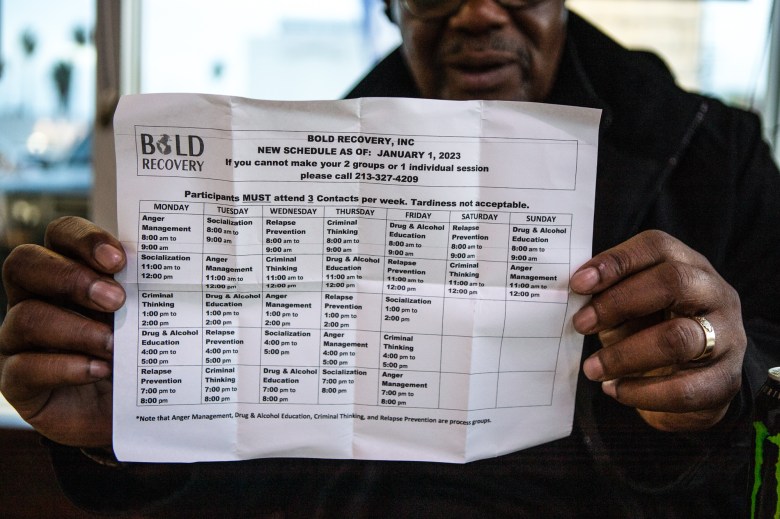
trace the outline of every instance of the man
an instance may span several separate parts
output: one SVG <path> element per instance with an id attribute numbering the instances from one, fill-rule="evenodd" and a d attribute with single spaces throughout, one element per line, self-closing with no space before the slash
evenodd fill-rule
<path id="1" fill-rule="evenodd" d="M 743 496 L 751 396 L 771 365 L 780 363 L 780 320 L 773 308 L 780 281 L 780 177 L 761 138 L 757 118 L 705 98 L 680 91 L 658 59 L 624 50 L 566 8 L 563 0 L 386 0 L 388 11 L 401 30 L 404 43 L 363 80 L 350 95 L 523 100 L 602 108 L 593 258 L 571 279 L 572 290 L 594 296 L 574 317 L 575 328 L 586 336 L 572 437 L 506 456 L 462 465 L 334 460 L 281 459 L 189 465 L 116 464 L 110 457 L 111 369 L 112 337 L 108 317 L 124 303 L 124 292 L 110 277 L 126 264 L 118 240 L 84 220 L 57 220 L 48 229 L 46 247 L 22 246 L 10 256 L 3 271 L 11 308 L 0 332 L 0 388 L 23 417 L 52 442 L 52 455 L 64 489 L 81 504 L 99 510 L 144 510 L 165 517 L 212 514 L 293 517 L 417 516 L 642 517 L 737 517 Z"/>

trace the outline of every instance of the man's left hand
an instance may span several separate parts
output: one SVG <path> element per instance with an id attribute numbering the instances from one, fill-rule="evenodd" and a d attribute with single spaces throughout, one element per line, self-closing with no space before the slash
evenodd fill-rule
<path id="1" fill-rule="evenodd" d="M 604 347 L 584 361 L 583 371 L 589 379 L 602 382 L 603 391 L 624 405 L 635 407 L 648 424 L 662 431 L 690 431 L 708 429 L 722 419 L 741 386 L 741 368 L 747 341 L 742 321 L 739 295 L 714 269 L 707 259 L 678 240 L 660 231 L 647 231 L 594 257 L 580 268 L 571 279 L 571 289 L 578 293 L 592 296 L 591 301 L 576 313 L 573 319 L 574 328 L 582 334 L 598 334 Z M 713 336 L 704 332 L 709 323 L 714 330 L 714 346 L 707 348 L 708 335 L 711 343 Z M 700 325 L 693 317 L 704 318 Z"/>

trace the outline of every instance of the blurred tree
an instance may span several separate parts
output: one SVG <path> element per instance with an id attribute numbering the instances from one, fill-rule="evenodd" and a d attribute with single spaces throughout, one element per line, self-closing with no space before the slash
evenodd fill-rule
<path id="1" fill-rule="evenodd" d="M 34 32 L 30 29 L 25 29 L 21 36 L 21 42 L 22 48 L 26 58 L 29 59 L 34 53 L 37 47 L 37 37 Z"/>
<path id="2" fill-rule="evenodd" d="M 34 82 L 32 78 L 28 77 L 31 72 L 29 68 L 29 63 L 37 47 L 38 39 L 36 35 L 31 29 L 27 28 L 22 32 L 20 40 L 24 56 L 25 69 L 26 73 L 21 75 L 23 97 L 20 104 L 19 111 L 20 115 L 25 112 L 25 96 L 32 106 L 34 103 L 34 96 L 33 92 L 34 86 Z"/>
<path id="3" fill-rule="evenodd" d="M 85 46 L 87 42 L 88 38 L 86 29 L 81 26 L 76 26 L 73 31 L 73 39 L 78 46 Z"/>
<path id="4" fill-rule="evenodd" d="M 71 87 L 71 82 L 73 74 L 73 64 L 66 61 L 58 61 L 54 66 L 52 74 L 52 77 L 55 83 L 58 95 L 60 109 L 62 113 L 67 114 L 69 108 Z"/>

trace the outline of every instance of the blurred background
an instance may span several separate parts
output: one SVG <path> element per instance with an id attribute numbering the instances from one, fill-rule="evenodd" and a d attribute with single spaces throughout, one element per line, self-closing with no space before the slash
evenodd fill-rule
<path id="1" fill-rule="evenodd" d="M 113 228 L 114 166 L 111 118 L 119 94 L 141 92 L 202 92 L 270 99 L 333 99 L 341 97 L 371 66 L 400 42 L 396 28 L 385 18 L 381 0 L 223 0 L 216 2 L 205 0 L 0 0 L 0 262 L 18 243 L 41 242 L 46 223 L 61 214 L 85 215 Z M 568 5 L 629 47 L 656 51 L 669 63 L 681 85 L 764 115 L 766 135 L 780 157 L 778 141 L 778 101 L 780 97 L 780 18 L 775 0 L 568 0 Z M 13 449 L 14 443 L 31 441 L 20 421 L 0 396 L 0 434 L 15 435 L 10 442 L 0 437 L 0 449 Z M 16 458 L 0 451 L 0 473 L 10 464 L 18 470 Z M 3 485 L 0 502 L 19 490 Z M 65 504 L 61 504 L 63 517 L 81 516 Z M 0 320 L 4 316 L 5 298 L 0 290 Z M 42 455 L 33 446 L 23 456 Z M 31 518 L 40 510 L 30 508 Z"/>

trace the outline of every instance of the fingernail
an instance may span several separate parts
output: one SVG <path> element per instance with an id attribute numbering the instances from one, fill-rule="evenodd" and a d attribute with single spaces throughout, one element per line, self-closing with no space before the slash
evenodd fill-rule
<path id="1" fill-rule="evenodd" d="M 102 280 L 97 280 L 91 285 L 89 292 L 89 296 L 93 302 L 107 310 L 113 311 L 121 307 L 125 299 L 124 291 L 120 287 Z"/>
<path id="2" fill-rule="evenodd" d="M 114 333 L 110 334 L 107 340 L 106 346 L 106 350 L 109 352 L 113 352 L 114 348 Z"/>
<path id="3" fill-rule="evenodd" d="M 598 381 L 603 379 L 604 374 L 604 370 L 600 358 L 596 356 L 592 356 L 585 360 L 583 367 L 583 371 L 587 378 L 593 381 Z"/>
<path id="4" fill-rule="evenodd" d="M 588 333 L 595 328 L 598 322 L 598 317 L 593 307 L 589 305 L 579 310 L 573 317 L 573 322 L 575 329 L 581 333 Z"/>
<path id="5" fill-rule="evenodd" d="M 111 373 L 111 367 L 106 363 L 101 361 L 95 360 L 91 360 L 89 366 L 89 375 L 96 379 L 103 379 L 108 377 Z"/>
<path id="6" fill-rule="evenodd" d="M 613 398 L 617 399 L 617 380 L 611 380 L 602 383 L 602 389 L 604 393 Z"/>
<path id="7" fill-rule="evenodd" d="M 95 260 L 104 268 L 110 271 L 114 270 L 120 265 L 123 260 L 122 252 L 118 250 L 113 246 L 105 243 L 100 245 L 95 249 L 94 254 Z"/>
<path id="8" fill-rule="evenodd" d="M 598 270 L 593 267 L 589 267 L 575 273 L 571 279 L 571 288 L 577 292 L 589 292 L 595 288 L 600 280 L 600 276 Z"/>

